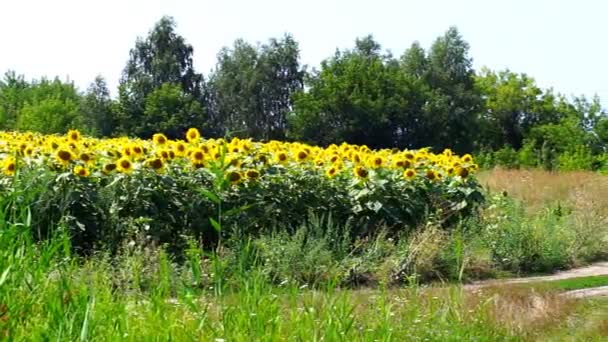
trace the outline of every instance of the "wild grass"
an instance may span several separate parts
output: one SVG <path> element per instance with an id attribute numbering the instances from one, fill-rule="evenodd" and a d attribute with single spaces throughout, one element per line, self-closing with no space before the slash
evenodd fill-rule
<path id="1" fill-rule="evenodd" d="M 400 235 L 384 230 L 365 237 L 352 237 L 347 226 L 334 224 L 330 217 L 311 217 L 290 233 L 281 229 L 259 236 L 235 235 L 212 252 L 203 248 L 201 242 L 183 236 L 188 243 L 182 255 L 177 257 L 166 248 L 148 242 L 145 238 L 123 241 L 113 253 L 102 249 L 88 255 L 74 253 L 70 231 L 61 225 L 48 230 L 49 237 L 38 242 L 31 226 L 32 219 L 27 207 L 15 205 L 0 213 L 0 339 L 16 341 L 45 340 L 107 340 L 111 341 L 180 340 L 272 341 L 276 340 L 383 341 L 425 340 L 436 341 L 507 341 L 581 338 L 585 340 L 600 339 L 608 335 L 605 311 L 608 304 L 600 301 L 586 302 L 557 295 L 559 291 L 606 284 L 608 277 L 588 277 L 538 286 L 499 285 L 475 290 L 467 290 L 458 283 L 472 279 L 498 276 L 505 272 L 522 274 L 570 267 L 600 258 L 608 249 L 606 227 L 602 223 L 605 201 L 595 186 L 571 185 L 554 193 L 560 204 L 546 196 L 524 197 L 523 189 L 530 185 L 514 184 L 530 174 L 526 171 L 521 175 L 494 171 L 500 180 L 493 183 L 511 187 L 506 198 L 497 189 L 476 217 L 463 220 L 448 230 L 430 219 L 412 233 Z M 1 199 L 3 209 L 9 201 L 20 203 L 22 192 Z M 531 177 L 536 181 L 549 183 L 540 172 Z M 568 328 L 579 329 L 577 334 L 566 333 Z M 482 174 L 482 181 L 488 180 L 492 173 Z M 565 174 L 563 179 L 575 181 L 570 174 Z M 531 205 L 538 205 L 542 209 L 530 211 Z"/>

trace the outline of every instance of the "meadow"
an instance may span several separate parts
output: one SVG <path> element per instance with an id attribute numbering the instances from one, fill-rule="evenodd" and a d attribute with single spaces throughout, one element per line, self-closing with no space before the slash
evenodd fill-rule
<path id="1" fill-rule="evenodd" d="M 477 280 L 543 273 L 580 266 L 608 257 L 608 204 L 604 195 L 608 181 L 602 174 L 590 172 L 551 172 L 536 170 L 478 170 L 472 155 L 457 156 L 448 150 L 435 154 L 428 150 L 372 150 L 363 146 L 343 144 L 321 148 L 298 143 L 203 138 L 193 129 L 181 140 L 170 140 L 160 134 L 151 139 L 93 139 L 72 131 L 65 135 L 0 132 L 0 157 L 3 173 L 0 180 L 0 337 L 5 340 L 208 340 L 243 341 L 260 340 L 417 340 L 458 341 L 545 340 L 550 339 L 599 340 L 608 334 L 606 310 L 608 302 L 597 299 L 574 299 L 559 295 L 566 290 L 606 284 L 603 277 L 538 286 L 495 285 L 473 290 L 461 285 Z"/>

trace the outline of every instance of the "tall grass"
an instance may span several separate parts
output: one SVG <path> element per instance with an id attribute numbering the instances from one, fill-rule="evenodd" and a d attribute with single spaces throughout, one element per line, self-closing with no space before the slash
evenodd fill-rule
<path id="1" fill-rule="evenodd" d="M 546 271 L 567 267 L 602 257 L 608 247 L 603 219 L 604 201 L 594 188 L 580 184 L 555 193 L 559 203 L 539 195 L 533 199 L 518 196 L 518 187 L 504 180 L 512 197 L 494 194 L 478 217 L 464 220 L 447 230 L 431 220 L 414 231 L 400 235 L 388 230 L 362 237 L 350 233 L 351 227 L 336 225 L 329 216 L 311 216 L 293 230 L 277 229 L 272 233 L 254 237 L 235 230 L 220 248 L 210 251 L 204 249 L 200 241 L 185 237 L 186 247 L 179 259 L 160 246 L 137 240 L 121 241 L 112 253 L 102 248 L 87 256 L 73 253 L 72 238 L 62 225 L 47 228 L 47 239 L 38 239 L 38 232 L 32 230 L 32 219 L 21 192 L 16 191 L 0 199 L 0 221 L 0 340 L 114 340 L 118 341 L 165 340 L 328 340 L 333 341 L 374 340 L 498 341 L 542 338 L 544 330 L 555 327 L 580 310 L 577 302 L 548 293 L 501 287 L 472 292 L 445 283 L 498 275 L 505 271 L 515 273 Z M 542 210 L 531 212 L 528 206 L 542 202 Z M 425 285 L 433 281 L 442 281 L 441 288 Z"/>

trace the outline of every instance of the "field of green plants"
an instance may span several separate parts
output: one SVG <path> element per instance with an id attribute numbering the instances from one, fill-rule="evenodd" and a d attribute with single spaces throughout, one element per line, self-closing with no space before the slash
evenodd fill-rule
<path id="1" fill-rule="evenodd" d="M 239 139 L 204 139 L 194 128 L 181 140 L 171 140 L 159 133 L 151 139 L 93 139 L 72 130 L 66 135 L 2 132 L 0 138 L 0 340 L 213 340 L 240 341 L 263 340 L 488 340 L 540 339 L 564 335 L 560 322 L 570 317 L 595 317 L 579 335 L 596 339 L 606 333 L 597 313 L 605 309 L 605 302 L 562 299 L 556 293 L 591 281 L 544 287 L 540 290 L 495 288 L 473 292 L 460 285 L 477 280 L 567 269 L 608 257 L 608 204 L 602 195 L 608 188 L 606 177 L 592 172 L 564 173 L 496 170 L 479 172 L 472 155 L 457 156 L 448 150 L 435 154 L 428 150 L 373 150 L 363 146 L 343 144 L 321 148 L 304 144 L 273 141 L 265 143 Z M 541 299 L 548 309 L 533 317 L 519 314 Z M 603 278 L 593 278 L 593 284 L 603 283 Z"/>

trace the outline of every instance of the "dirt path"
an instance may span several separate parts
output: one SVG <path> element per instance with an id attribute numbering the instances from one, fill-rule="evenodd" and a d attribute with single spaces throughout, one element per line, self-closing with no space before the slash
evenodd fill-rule
<path id="1" fill-rule="evenodd" d="M 486 286 L 501 285 L 516 284 L 547 281 L 553 281 L 573 278 L 602 275 L 608 275 L 608 262 L 598 262 L 585 267 L 584 267 L 558 272 L 554 274 L 545 276 L 527 277 L 491 280 L 476 282 L 465 286 L 465 288 L 473 290 Z M 591 288 L 569 291 L 562 294 L 562 295 L 577 298 L 581 298 L 593 296 L 608 296 L 608 286 L 603 286 L 601 287 Z"/>

